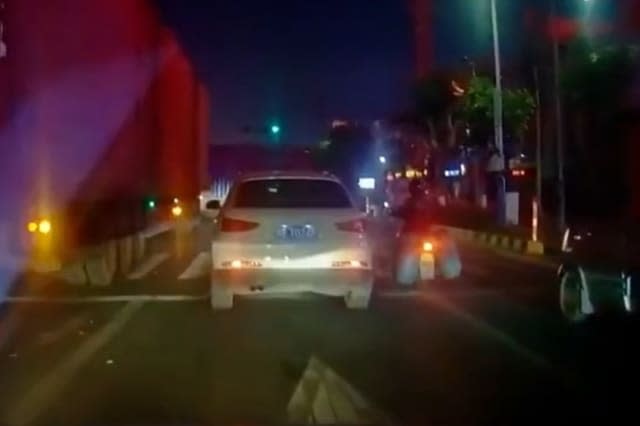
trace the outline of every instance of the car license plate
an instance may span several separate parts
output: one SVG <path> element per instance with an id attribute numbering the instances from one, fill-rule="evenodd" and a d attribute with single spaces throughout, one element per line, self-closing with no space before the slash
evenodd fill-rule
<path id="1" fill-rule="evenodd" d="M 276 235 L 279 239 L 289 241 L 307 241 L 316 239 L 317 236 L 315 228 L 311 225 L 281 225 L 277 231 Z"/>

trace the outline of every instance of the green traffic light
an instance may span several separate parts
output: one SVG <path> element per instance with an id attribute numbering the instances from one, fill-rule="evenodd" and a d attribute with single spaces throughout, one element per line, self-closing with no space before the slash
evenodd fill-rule
<path id="1" fill-rule="evenodd" d="M 147 204 L 148 208 L 152 209 L 156 207 L 156 204 L 154 200 L 149 200 Z"/>
<path id="2" fill-rule="evenodd" d="M 276 125 L 272 125 L 271 128 L 271 133 L 274 134 L 279 134 L 280 132 L 280 126 Z"/>

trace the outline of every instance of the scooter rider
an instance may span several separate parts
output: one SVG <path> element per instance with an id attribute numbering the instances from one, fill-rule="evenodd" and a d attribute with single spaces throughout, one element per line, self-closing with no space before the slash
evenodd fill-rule
<path id="1" fill-rule="evenodd" d="M 428 232 L 430 225 L 429 212 L 427 208 L 425 193 L 422 184 L 419 180 L 412 180 L 409 185 L 409 196 L 401 207 L 394 211 L 393 216 L 404 221 L 397 240 L 395 268 L 396 282 L 402 286 L 413 286 L 420 278 L 420 256 L 419 252 L 420 242 L 423 235 Z"/>
<path id="2" fill-rule="evenodd" d="M 411 182 L 409 188 L 410 196 L 402 207 L 394 215 L 404 221 L 403 227 L 398 239 L 396 271 L 396 281 L 401 285 L 410 285 L 430 275 L 434 277 L 437 269 L 437 275 L 446 279 L 454 278 L 460 276 L 462 265 L 457 248 L 453 240 L 444 230 L 432 229 L 434 214 L 434 204 L 430 206 L 421 182 L 416 180 Z M 432 267 L 424 266 L 421 260 L 423 245 L 426 237 L 432 244 L 428 255 L 432 257 Z"/>
<path id="3" fill-rule="evenodd" d="M 403 220 L 403 234 L 412 234 L 427 231 L 430 224 L 428 208 L 423 185 L 421 181 L 416 179 L 411 181 L 409 185 L 409 197 L 402 206 L 395 211 L 393 215 L 398 218 Z"/>

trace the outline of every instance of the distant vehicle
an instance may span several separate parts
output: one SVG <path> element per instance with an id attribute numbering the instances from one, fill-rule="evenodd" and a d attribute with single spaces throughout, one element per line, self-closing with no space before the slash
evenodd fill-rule
<path id="1" fill-rule="evenodd" d="M 0 192 L 3 196 L 3 207 L 0 211 L 0 255 L 11 268 L 22 268 L 25 263 L 34 263 L 34 269 L 46 272 L 62 271 L 67 264 L 82 263 L 80 281 L 100 285 L 110 284 L 117 273 L 127 274 L 137 260 L 138 234 L 153 228 L 161 228 L 176 217 L 184 218 L 197 209 L 197 196 L 205 181 L 207 166 L 206 150 L 209 140 L 209 103 L 207 91 L 194 72 L 190 60 L 171 31 L 158 19 L 154 4 L 150 1 L 114 3 L 106 0 L 94 0 L 90 9 L 83 0 L 68 0 L 62 8 L 40 8 L 36 0 L 19 0 L 2 10 L 6 38 L 23 47 L 2 59 L 0 66 L 0 137 L 3 154 L 0 158 Z M 104 36 L 104 28 L 130 28 L 126 36 Z M 30 18 L 38 22 L 36 26 L 29 24 Z"/>
<path id="2" fill-rule="evenodd" d="M 576 228 L 567 230 L 564 235 L 562 247 L 563 259 L 558 271 L 560 310 L 567 320 L 574 323 L 581 322 L 594 315 L 613 312 L 635 313 L 640 306 L 640 273 L 639 240 L 632 229 L 626 229 L 623 233 L 615 229 L 582 229 Z"/>
<path id="3" fill-rule="evenodd" d="M 268 172 L 248 175 L 239 178 L 232 188 L 219 213 L 212 243 L 212 271 L 210 300 L 213 309 L 228 309 L 233 306 L 234 296 L 267 293 L 310 292 L 344 297 L 348 308 L 368 308 L 373 283 L 372 262 L 372 249 L 365 232 L 365 214 L 357 209 L 353 199 L 338 178 L 328 174 L 309 172 L 279 173 Z"/>

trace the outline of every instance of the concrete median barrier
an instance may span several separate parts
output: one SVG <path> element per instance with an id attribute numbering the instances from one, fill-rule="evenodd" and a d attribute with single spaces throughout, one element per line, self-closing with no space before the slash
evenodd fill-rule
<path id="1" fill-rule="evenodd" d="M 89 252 L 85 261 L 85 269 L 87 274 L 88 284 L 94 286 L 109 286 L 112 282 L 116 271 L 117 261 L 117 249 L 115 241 L 110 241 L 100 246 L 92 248 Z"/>
<path id="2" fill-rule="evenodd" d="M 63 265 L 61 269 L 57 274 L 57 275 L 62 281 L 72 285 L 83 286 L 87 284 L 88 280 L 85 268 L 84 262 L 80 261 L 71 261 Z"/>
<path id="3" fill-rule="evenodd" d="M 136 264 L 142 261 L 144 257 L 146 250 L 146 239 L 142 234 L 138 234 L 133 237 L 133 254 L 132 252 L 133 258 L 132 260 L 135 265 Z"/>
<path id="4" fill-rule="evenodd" d="M 134 261 L 134 244 L 135 236 L 129 236 L 121 239 L 117 241 L 117 249 L 118 271 L 121 275 L 125 276 L 131 271 Z"/>
<path id="5" fill-rule="evenodd" d="M 116 276 L 127 276 L 136 266 L 143 262 L 152 250 L 154 245 L 152 240 L 175 230 L 175 222 L 167 222 L 150 227 L 139 233 L 80 250 L 75 253 L 73 257 L 61 262 L 55 270 L 48 270 L 41 273 L 52 273 L 63 282 L 75 286 L 111 286 Z M 181 226 L 181 232 L 191 231 L 197 225 L 197 221 L 186 221 Z M 29 267 L 29 269 L 39 272 L 37 268 Z"/>

